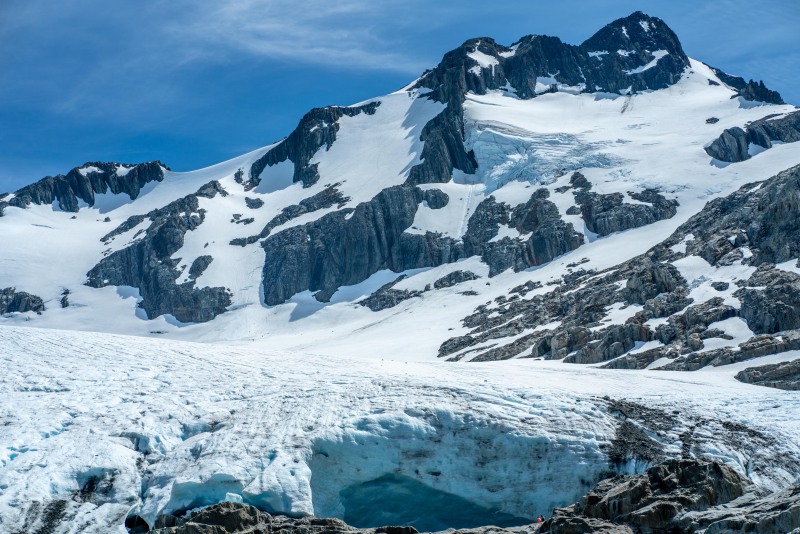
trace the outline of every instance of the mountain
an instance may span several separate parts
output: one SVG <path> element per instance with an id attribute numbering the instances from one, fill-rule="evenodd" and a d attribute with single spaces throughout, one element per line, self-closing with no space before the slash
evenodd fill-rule
<path id="1" fill-rule="evenodd" d="M 0 528 L 47 532 L 81 521 L 140 528 L 231 497 L 270 512 L 337 516 L 363 528 L 394 520 L 429 530 L 497 521 L 509 526 L 580 498 L 606 475 L 638 473 L 664 459 L 693 455 L 722 460 L 752 481 L 759 494 L 788 487 L 800 474 L 796 397 L 800 376 L 800 111 L 760 82 L 746 81 L 686 56 L 676 35 L 659 19 L 639 12 L 610 23 L 578 47 L 548 36 L 529 35 L 506 47 L 486 37 L 468 40 L 400 91 L 357 104 L 310 110 L 286 139 L 209 168 L 181 174 L 158 161 L 136 164 L 93 162 L 0 196 L 0 339 L 10 371 L 3 382 L 11 415 L 23 405 L 25 417 L 7 416 L 8 437 L 0 442 Z M 410 493 L 440 505 L 415 518 L 378 508 L 390 496 L 408 509 Z M 470 521 L 456 521 L 451 510 L 474 507 Z"/>

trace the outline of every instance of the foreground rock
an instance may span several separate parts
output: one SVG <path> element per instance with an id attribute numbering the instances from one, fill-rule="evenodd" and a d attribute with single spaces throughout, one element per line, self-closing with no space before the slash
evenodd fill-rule
<path id="1" fill-rule="evenodd" d="M 735 532 L 784 533 L 800 531 L 800 485 L 765 497 L 760 496 L 750 481 L 723 464 L 693 459 L 667 461 L 650 468 L 643 474 L 619 476 L 602 481 L 578 503 L 554 511 L 553 517 L 545 522 L 540 532 L 558 534 L 575 534 L 597 532 L 619 533 L 696 532 L 714 533 Z"/>

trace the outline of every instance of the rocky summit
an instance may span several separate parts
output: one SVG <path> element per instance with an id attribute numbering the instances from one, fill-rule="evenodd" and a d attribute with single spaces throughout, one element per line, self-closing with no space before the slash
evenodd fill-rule
<path id="1" fill-rule="evenodd" d="M 536 34 L 505 45 L 485 36 L 466 41 L 400 90 L 359 103 L 312 109 L 284 139 L 205 169 L 177 173 L 163 163 L 90 162 L 0 196 L 0 359 L 0 532 L 246 532 L 408 534 L 449 530 L 490 533 L 787 532 L 800 528 L 800 396 L 800 110 L 772 89 L 688 57 L 677 35 L 661 19 L 637 12 L 606 25 L 579 45 Z"/>

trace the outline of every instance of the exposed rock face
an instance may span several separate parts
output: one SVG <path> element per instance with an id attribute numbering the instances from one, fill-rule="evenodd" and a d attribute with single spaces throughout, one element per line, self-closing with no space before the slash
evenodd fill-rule
<path id="1" fill-rule="evenodd" d="M 136 199 L 144 186 L 150 182 L 163 180 L 165 167 L 158 161 L 135 165 L 124 165 L 111 162 L 90 162 L 79 168 L 74 168 L 65 175 L 50 176 L 16 191 L 14 197 L 7 202 L 0 200 L 0 217 L 4 206 L 24 208 L 30 204 L 51 204 L 56 201 L 62 211 L 77 212 L 81 201 L 93 207 L 95 202 L 95 195 L 109 193 L 118 194 L 125 193 L 132 199 Z"/>
<path id="2" fill-rule="evenodd" d="M 45 309 L 43 301 L 40 297 L 23 291 L 17 291 L 11 286 L 10 288 L 0 289 L 0 314 L 19 312 L 25 312 L 32 311 L 41 314 Z"/>
<path id="3" fill-rule="evenodd" d="M 518 356 L 556 358 L 575 363 L 596 363 L 611 360 L 606 366 L 619 369 L 641 369 L 663 357 L 674 360 L 662 369 L 695 370 L 707 365 L 722 365 L 794 349 L 796 343 L 794 334 L 800 327 L 800 276 L 773 266 L 800 257 L 800 167 L 792 168 L 760 184 L 750 184 L 725 198 L 716 199 L 680 227 L 670 238 L 639 257 L 601 273 L 575 270 L 579 264 L 572 264 L 555 288 L 525 296 L 529 289 L 521 286 L 512 290 L 512 297 L 481 306 L 462 322 L 472 332 L 443 342 L 438 355 L 455 361 L 469 356 L 473 362 Z M 733 291 L 729 282 L 712 281 L 710 287 L 739 300 L 738 308 L 721 296 L 695 303 L 688 297 L 691 289 L 672 263 L 686 256 L 699 256 L 716 268 L 740 264 L 760 267 L 746 280 L 737 280 L 739 288 Z M 739 317 L 758 335 L 735 346 L 698 352 L 709 338 L 732 339 L 711 324 Z M 612 305 L 622 312 L 630 306 L 641 306 L 620 324 L 607 324 L 603 321 Z M 633 354 L 626 354 L 637 346 L 652 341 L 661 346 Z M 679 245 L 685 247 L 685 253 L 672 250 Z M 662 319 L 656 324 L 646 324 L 653 319 Z"/>
<path id="4" fill-rule="evenodd" d="M 800 528 L 800 487 L 794 487 L 766 496 L 759 495 L 748 480 L 723 464 L 696 459 L 674 459 L 652 466 L 642 474 L 617 476 L 603 480 L 577 503 L 568 507 L 555 509 L 551 517 L 543 523 L 511 528 L 485 527 L 452 531 L 457 534 L 475 533 L 480 534 L 542 533 L 555 534 L 626 533 L 699 532 L 712 533 L 735 532 L 756 532 L 768 534 L 786 534 Z M 152 532 L 156 534 L 238 534 L 253 533 L 314 534 L 418 534 L 413 527 L 384 527 L 365 529 L 354 528 L 337 519 L 272 516 L 246 504 L 224 502 L 193 512 L 188 517 L 160 516 Z M 147 532 L 147 525 L 135 526 L 136 518 L 128 518 L 129 532 Z"/>
<path id="5" fill-rule="evenodd" d="M 672 532 L 704 532 L 708 533 L 739 532 L 789 533 L 800 526 L 800 486 L 762 498 L 753 490 L 749 481 L 728 467 L 718 463 L 692 459 L 668 461 L 650 468 L 641 475 L 619 476 L 602 481 L 578 503 L 569 507 L 555 510 L 552 517 L 543 524 L 540 532 L 556 534 L 606 532 L 634 532 L 649 533 Z"/>
<path id="6" fill-rule="evenodd" d="M 448 250 L 441 250 L 438 259 L 426 255 L 434 251 L 427 249 L 424 236 L 402 234 L 412 223 L 418 205 L 423 199 L 422 191 L 417 188 L 398 186 L 382 190 L 372 201 L 359 204 L 351 214 L 340 212 L 331 213 L 311 223 L 290 228 L 267 238 L 263 243 L 266 257 L 263 273 L 265 302 L 269 305 L 280 304 L 300 291 L 332 291 L 341 286 L 361 282 L 379 270 L 389 268 L 397 272 L 410 268 L 442 263 L 449 259 Z"/>
<path id="7" fill-rule="evenodd" d="M 431 290 L 430 283 L 422 290 L 404 290 L 394 289 L 395 285 L 406 277 L 403 275 L 394 281 L 384 285 L 367 298 L 360 301 L 359 304 L 367 307 L 373 311 L 379 311 L 393 307 L 406 300 L 420 296 L 424 293 Z M 480 277 L 469 271 L 456 270 L 435 281 L 433 285 L 433 289 L 441 289 L 454 286 L 464 282 L 478 279 Z"/>
<path id="8" fill-rule="evenodd" d="M 749 101 L 757 101 L 775 104 L 784 104 L 781 95 L 776 91 L 772 91 L 765 87 L 763 81 L 755 82 L 753 79 L 747 82 L 741 77 L 729 75 L 718 69 L 712 67 L 712 69 L 719 79 L 728 86 L 736 90 L 739 96 Z"/>
<path id="9" fill-rule="evenodd" d="M 557 84 L 579 87 L 586 92 L 606 91 L 614 93 L 664 88 L 676 82 L 689 63 L 676 35 L 659 19 L 638 12 L 610 23 L 579 46 L 569 45 L 554 37 L 535 35 L 525 37 L 514 45 L 514 50 L 499 45 L 489 38 L 472 39 L 456 50 L 448 54 L 440 65 L 422 77 L 420 86 L 436 89 L 458 75 L 462 87 L 479 94 L 505 87 L 506 80 L 520 98 L 532 98 L 544 91 L 540 78 L 554 79 Z M 467 54 L 476 50 L 492 57 L 497 62 L 491 67 L 483 66 Z M 656 51 L 666 51 L 649 69 L 640 69 L 654 60 Z"/>
<path id="10" fill-rule="evenodd" d="M 707 154 L 718 160 L 728 162 L 739 162 L 751 158 L 750 145 L 756 145 L 764 149 L 772 148 L 774 142 L 789 143 L 800 141 L 800 110 L 782 117 L 768 116 L 748 124 L 744 129 L 737 127 L 727 129 L 705 149 Z"/>
<path id="11" fill-rule="evenodd" d="M 450 273 L 434 282 L 434 289 L 440 289 L 453 286 L 464 282 L 478 279 L 480 277 L 470 271 L 457 270 Z"/>
<path id="12" fill-rule="evenodd" d="M 576 202 L 581 206 L 581 215 L 589 230 L 601 236 L 647 225 L 663 219 L 668 219 L 675 215 L 678 204 L 676 200 L 668 200 L 655 190 L 648 189 L 643 191 L 629 193 L 631 198 L 649 204 L 636 204 L 624 202 L 624 196 L 619 193 L 608 194 L 604 195 L 583 191 L 575 193 Z"/>
<path id="13" fill-rule="evenodd" d="M 284 140 L 253 163 L 249 171 L 249 181 L 245 184 L 245 189 L 252 189 L 261 182 L 261 174 L 266 168 L 288 160 L 294 164 L 293 182 L 302 182 L 304 187 L 308 187 L 316 183 L 319 178 L 316 164 L 308 164 L 315 153 L 323 146 L 330 148 L 334 141 L 339 128 L 338 121 L 343 116 L 353 117 L 362 113 L 373 115 L 381 102 L 375 101 L 361 106 L 353 107 L 346 107 L 334 106 L 323 108 L 316 108 L 310 111 L 303 117 L 295 130 Z"/>
<path id="14" fill-rule="evenodd" d="M 186 196 L 146 215 L 132 217 L 104 238 L 106 242 L 122 232 L 132 229 L 147 218 L 152 222 L 142 237 L 124 249 L 111 253 L 100 261 L 87 275 L 87 284 L 91 287 L 119 286 L 124 285 L 138 288 L 142 298 L 140 305 L 151 319 L 164 314 L 171 314 L 180 322 L 205 322 L 224 312 L 231 302 L 229 291 L 223 287 L 213 287 L 196 288 L 194 279 L 177 285 L 179 259 L 170 258 L 183 246 L 185 233 L 202 224 L 205 217 L 205 210 L 199 209 L 198 196 L 212 198 L 218 194 L 227 194 L 215 181 L 202 187 L 196 194 Z M 193 279 L 200 275 L 213 258 L 201 257 L 196 260 L 190 270 Z"/>
<path id="15" fill-rule="evenodd" d="M 548 192 L 544 189 L 537 191 L 528 202 L 513 209 L 490 198 L 483 201 L 469 220 L 467 232 L 461 241 L 429 232 L 424 235 L 405 233 L 411 226 L 420 203 L 424 200 L 433 208 L 446 205 L 441 197 L 407 184 L 385 189 L 370 201 L 358 205 L 352 212 L 345 210 L 329 214 L 311 223 L 290 228 L 268 237 L 263 244 L 266 260 L 263 272 L 265 302 L 269 305 L 280 304 L 295 294 L 307 290 L 320 293 L 323 301 L 341 286 L 359 283 L 380 270 L 387 269 L 397 272 L 424 267 L 433 267 L 478 254 L 490 267 L 490 277 L 510 268 L 518 270 L 544 263 L 581 245 L 584 240 L 571 225 L 562 221 L 555 205 L 546 199 Z M 509 225 L 525 235 L 525 239 L 504 238 L 493 242 L 500 224 Z M 384 295 L 376 301 L 381 308 L 405 294 L 386 299 L 388 288 L 384 288 Z"/>
<path id="16" fill-rule="evenodd" d="M 780 389 L 796 391 L 800 389 L 800 359 L 787 362 L 748 368 L 736 374 L 736 379 L 742 382 Z"/>
<path id="17" fill-rule="evenodd" d="M 741 315 L 756 334 L 773 333 L 789 330 L 800 329 L 800 276 L 794 273 L 784 271 L 765 265 L 758 269 L 745 284 L 747 285 L 735 293 L 742 303 Z"/>
<path id="18" fill-rule="evenodd" d="M 267 237 L 276 228 L 304 214 L 337 205 L 341 207 L 350 200 L 349 197 L 344 197 L 336 187 L 341 184 L 336 183 L 326 188 L 322 191 L 310 197 L 303 199 L 298 204 L 289 206 L 282 209 L 280 214 L 272 218 L 262 230 L 259 234 L 245 238 L 238 238 L 231 240 L 230 244 L 237 246 L 245 246 L 256 242 Z"/>

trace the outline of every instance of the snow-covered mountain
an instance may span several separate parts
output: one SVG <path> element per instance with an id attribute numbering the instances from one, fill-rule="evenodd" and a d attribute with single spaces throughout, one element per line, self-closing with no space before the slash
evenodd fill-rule
<path id="1" fill-rule="evenodd" d="M 686 56 L 676 35 L 660 20 L 638 12 L 609 24 L 578 47 L 548 36 L 527 36 L 507 47 L 489 38 L 472 39 L 445 55 L 440 64 L 395 93 L 354 105 L 311 110 L 284 140 L 206 169 L 179 174 L 158 161 L 135 165 L 93 162 L 0 196 L 0 341 L 20 374 L 0 379 L 13 403 L 32 391 L 45 392 L 25 408 L 39 417 L 12 424 L 1 465 L 0 515 L 20 530 L 46 516 L 19 502 L 48 502 L 95 477 L 126 489 L 92 508 L 70 510 L 114 523 L 135 516 L 152 527 L 157 516 L 220 500 L 229 492 L 271 511 L 347 515 L 339 493 L 393 472 L 515 518 L 527 517 L 535 501 L 544 510 L 579 497 L 606 470 L 618 420 L 606 402 L 586 395 L 644 396 L 650 406 L 676 388 L 672 403 L 688 414 L 668 428 L 644 428 L 666 451 L 683 451 L 678 433 L 702 426 L 702 410 L 720 412 L 744 428 L 766 411 L 772 439 L 785 445 L 754 454 L 759 445 L 705 431 L 696 451 L 724 457 L 768 489 L 782 488 L 800 475 L 800 450 L 792 440 L 798 413 L 794 394 L 742 383 L 797 390 L 800 341 L 800 124 L 800 111 L 761 83 L 747 82 Z M 471 457 L 486 434 L 512 434 L 503 467 L 464 471 L 446 482 L 419 474 L 443 471 L 453 457 L 417 445 L 446 431 L 468 436 L 450 447 Z M 543 432 L 565 447 L 547 466 L 580 464 L 564 490 L 555 490 L 553 474 L 524 476 L 525 496 L 493 489 L 536 445 Z M 571 383 L 563 397 L 549 397 L 544 412 L 585 410 L 586 423 L 545 415 L 529 428 L 529 379 Z M 98 389 L 85 412 L 77 407 L 85 389 L 69 372 L 90 373 L 93 365 L 122 369 L 107 380 L 130 381 L 131 395 Z M 377 435 L 392 438 L 393 448 L 358 476 L 345 472 L 366 449 L 345 446 Z M 294 384 L 259 401 L 260 378 L 248 385 L 248 373 Z M 635 452 L 615 464 L 617 472 L 639 472 L 650 460 Z M 198 384 L 219 376 L 211 401 L 194 405 Z M 378 361 L 420 362 L 401 371 L 383 379 Z M 528 361 L 461 367 L 439 361 L 478 362 L 516 358 Z M 77 433 L 91 433 L 104 452 L 85 448 Z M 516 398 L 488 398 L 489 391 L 514 389 Z M 705 405 L 693 397 L 704 392 L 717 400 Z M 293 416 L 288 405 L 315 404 Z M 595 367 L 641 371 L 612 375 Z M 136 340 L 87 332 L 161 338 Z M 744 411 L 736 416 L 725 406 L 741 403 Z M 257 426 L 275 428 L 276 434 L 258 435 Z M 786 408 L 780 415 L 768 410 L 775 402 Z M 64 403 L 52 402 L 52 392 L 63 392 Z M 415 448 L 426 461 L 408 461 Z M 32 484 L 24 472 L 50 482 Z M 83 350 L 91 362 L 67 353 Z M 354 421 L 334 429 L 338 417 Z"/>

